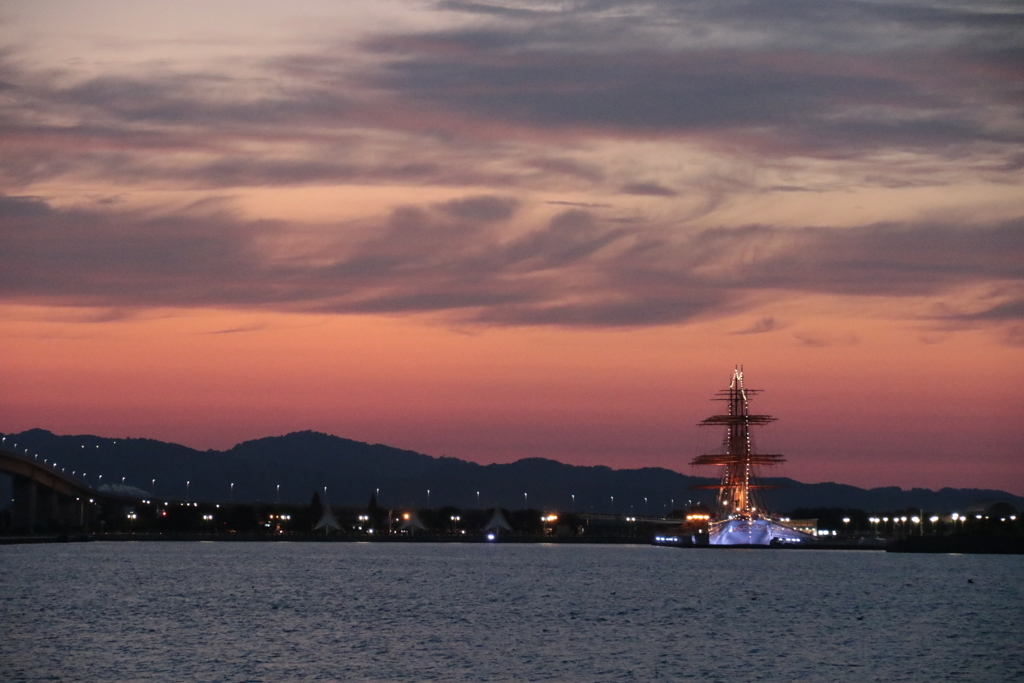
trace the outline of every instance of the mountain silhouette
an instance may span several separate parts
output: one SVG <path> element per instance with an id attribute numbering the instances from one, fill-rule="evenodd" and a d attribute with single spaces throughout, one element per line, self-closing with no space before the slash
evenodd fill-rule
<path id="1" fill-rule="evenodd" d="M 326 496 L 332 505 L 364 506 L 374 493 L 382 507 L 423 507 L 430 506 L 526 508 L 659 516 L 693 502 L 711 503 L 715 492 L 691 490 L 692 485 L 714 483 L 714 479 L 691 476 L 663 468 L 617 469 L 601 466 L 576 466 L 542 458 L 525 458 L 509 464 L 482 465 L 448 457 L 436 457 L 379 444 L 370 444 L 312 431 L 305 431 L 247 441 L 223 451 L 201 451 L 152 439 L 99 437 L 91 435 L 57 435 L 40 428 L 14 434 L 2 434 L 6 448 L 37 455 L 81 477 L 92 487 L 130 486 L 159 498 L 213 501 L 307 503 L 314 491 Z M 871 512 L 921 507 L 934 512 L 965 511 L 975 503 L 1003 501 L 1024 509 L 1024 498 L 997 490 L 944 488 L 939 491 L 893 487 L 866 489 L 835 483 L 806 484 L 790 479 L 765 479 L 780 488 L 764 492 L 769 509 L 783 513 L 798 508 L 833 507 L 862 509 Z"/>

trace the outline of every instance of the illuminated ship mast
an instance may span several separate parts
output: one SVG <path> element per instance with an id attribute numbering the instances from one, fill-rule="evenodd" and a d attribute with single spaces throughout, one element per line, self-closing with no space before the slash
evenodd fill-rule
<path id="1" fill-rule="evenodd" d="M 757 484 L 755 476 L 755 467 L 762 465 L 772 465 L 786 461 L 782 455 L 755 453 L 753 449 L 751 427 L 769 424 L 777 419 L 768 415 L 753 415 L 749 413 L 748 397 L 761 392 L 757 390 L 746 389 L 743 384 L 743 370 L 741 366 L 734 370 L 729 388 L 719 392 L 714 400 L 725 401 L 728 407 L 727 413 L 712 416 L 702 421 L 700 426 L 725 426 L 727 431 L 722 445 L 724 452 L 697 456 L 692 460 L 691 465 L 711 465 L 725 468 L 720 484 L 693 487 L 700 489 L 717 489 L 721 520 L 754 520 L 763 516 L 764 506 L 753 491 L 774 487 Z"/>

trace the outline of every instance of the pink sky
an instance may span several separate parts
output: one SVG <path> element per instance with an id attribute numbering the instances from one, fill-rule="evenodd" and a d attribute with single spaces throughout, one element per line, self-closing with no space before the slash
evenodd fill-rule
<path id="1" fill-rule="evenodd" d="M 1021 16 L 1018 9 L 949 4 L 924 16 L 918 4 L 852 5 L 723 8 L 718 3 L 577 3 L 557 10 L 549 3 L 188 3 L 142 7 L 133 2 L 10 3 L 0 13 L 0 202 L 0 430 L 153 437 L 204 449 L 304 428 L 484 463 L 533 456 L 616 467 L 663 466 L 688 473 L 702 441 L 694 426 L 716 408 L 709 400 L 743 363 L 748 385 L 765 390 L 754 407 L 779 417 L 766 438 L 788 456 L 784 476 L 865 486 L 986 487 L 1024 494 L 1021 423 L 1024 284 Z"/>

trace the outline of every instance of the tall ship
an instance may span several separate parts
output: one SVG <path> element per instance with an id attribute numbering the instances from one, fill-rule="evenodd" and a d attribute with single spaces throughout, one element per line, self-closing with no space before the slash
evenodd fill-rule
<path id="1" fill-rule="evenodd" d="M 699 455 L 692 460 L 691 465 L 721 467 L 722 471 L 720 484 L 702 485 L 693 488 L 717 490 L 717 515 L 708 523 L 708 536 L 710 545 L 767 545 L 785 543 L 799 543 L 812 540 L 811 536 L 791 528 L 769 516 L 759 491 L 773 487 L 758 482 L 759 469 L 785 462 L 785 458 L 779 454 L 757 452 L 753 433 L 755 428 L 766 425 L 777 419 L 769 415 L 750 414 L 749 399 L 761 391 L 744 387 L 742 365 L 734 369 L 728 389 L 718 392 L 713 400 L 724 402 L 726 411 L 709 417 L 698 424 L 703 427 L 724 428 L 724 437 L 717 452 Z"/>

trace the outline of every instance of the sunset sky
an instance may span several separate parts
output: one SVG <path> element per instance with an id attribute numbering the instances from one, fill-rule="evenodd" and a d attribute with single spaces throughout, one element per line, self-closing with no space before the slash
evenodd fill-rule
<path id="1" fill-rule="evenodd" d="M 866 486 L 988 487 L 1024 494 L 1024 10 L 1020 3 L 893 1 L 594 1 L 50 2 L 6 0 L 0 14 L 0 432 L 42 427 L 58 433 L 158 438 L 204 449 L 304 429 L 485 463 L 539 456 L 576 464 L 667 468 L 700 475 L 687 464 L 705 443 L 695 424 L 720 406 L 709 401 L 744 364 L 747 386 L 764 389 L 753 408 L 779 417 L 764 439 L 790 459 L 777 475 Z"/>

